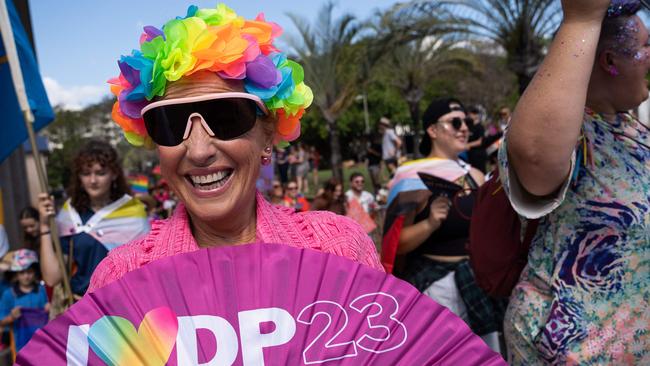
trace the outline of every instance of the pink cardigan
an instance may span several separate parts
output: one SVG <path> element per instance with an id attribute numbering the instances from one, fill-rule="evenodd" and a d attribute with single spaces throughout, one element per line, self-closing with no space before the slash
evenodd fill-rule
<path id="1" fill-rule="evenodd" d="M 383 271 L 373 242 L 358 224 L 349 218 L 324 211 L 315 211 L 300 213 L 295 213 L 293 209 L 269 204 L 258 191 L 257 196 L 257 229 L 256 242 L 279 243 L 301 248 L 310 248 L 352 259 L 376 269 Z M 186 210 L 183 204 L 179 204 L 172 217 L 165 220 L 153 221 L 149 234 L 110 251 L 108 255 L 97 267 L 91 279 L 88 293 L 93 291 L 152 261 L 177 254 L 195 251 L 201 249 L 192 235 Z"/>

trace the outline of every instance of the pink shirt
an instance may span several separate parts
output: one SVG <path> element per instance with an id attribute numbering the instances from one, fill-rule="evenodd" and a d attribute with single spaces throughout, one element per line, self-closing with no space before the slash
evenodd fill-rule
<path id="1" fill-rule="evenodd" d="M 323 211 L 315 211 L 296 213 L 290 208 L 269 204 L 258 191 L 257 196 L 257 213 L 256 242 L 279 243 L 301 248 L 309 248 L 345 257 L 383 271 L 375 246 L 369 237 L 357 223 L 346 217 Z M 91 279 L 88 293 L 120 278 L 126 273 L 137 269 L 152 261 L 177 254 L 195 251 L 201 249 L 192 235 L 187 212 L 183 204 L 179 204 L 172 217 L 166 220 L 153 221 L 149 234 L 110 251 L 108 255 L 97 267 Z"/>

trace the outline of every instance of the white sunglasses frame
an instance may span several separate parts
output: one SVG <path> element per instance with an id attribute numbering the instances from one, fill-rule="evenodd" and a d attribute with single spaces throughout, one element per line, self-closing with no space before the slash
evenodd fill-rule
<path id="1" fill-rule="evenodd" d="M 239 98 L 251 100 L 255 102 L 257 106 L 265 115 L 269 116 L 269 110 L 260 98 L 253 94 L 238 92 L 226 92 L 224 93 L 213 93 L 192 97 L 176 98 L 157 101 L 147 105 L 141 111 L 141 116 L 143 116 L 146 112 L 158 107 L 170 105 L 174 105 L 191 103 L 211 100 Z M 199 117 L 203 127 L 212 138 L 216 136 L 200 113 L 195 112 L 189 115 L 185 131 L 183 136 L 183 140 L 186 140 L 189 136 L 192 126 L 192 117 Z"/>

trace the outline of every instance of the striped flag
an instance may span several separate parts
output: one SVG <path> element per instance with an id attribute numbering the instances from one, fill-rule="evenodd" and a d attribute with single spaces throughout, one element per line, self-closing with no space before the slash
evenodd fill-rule
<path id="1" fill-rule="evenodd" d="M 149 178 L 145 175 L 137 175 L 129 178 L 129 181 L 132 191 L 137 194 L 148 194 L 149 182 Z"/>

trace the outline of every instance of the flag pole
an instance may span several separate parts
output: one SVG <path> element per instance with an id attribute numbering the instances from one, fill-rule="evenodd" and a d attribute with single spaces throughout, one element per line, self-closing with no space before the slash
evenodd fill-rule
<path id="1" fill-rule="evenodd" d="M 0 30 L 5 48 L 6 52 L 6 56 L 17 98 L 22 112 L 23 118 L 28 134 L 31 147 L 35 162 L 41 192 L 48 193 L 48 189 L 47 178 L 45 173 L 33 128 L 33 124 L 35 119 L 28 102 L 19 57 L 15 46 L 15 42 L 7 8 L 6 0 L 0 0 Z M 51 237 L 59 268 L 62 274 L 62 281 L 64 293 L 69 307 L 73 302 L 73 297 L 68 276 L 63 259 L 63 255 L 58 233 L 58 228 L 54 217 L 49 217 L 50 223 Z"/>

